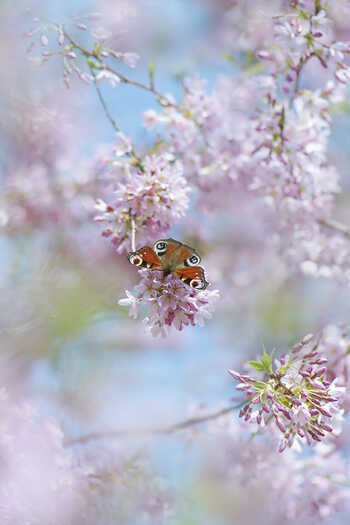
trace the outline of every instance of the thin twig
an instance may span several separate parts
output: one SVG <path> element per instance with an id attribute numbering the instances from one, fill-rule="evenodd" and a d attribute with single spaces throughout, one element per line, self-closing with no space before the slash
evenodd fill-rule
<path id="1" fill-rule="evenodd" d="M 120 132 L 121 131 L 119 127 L 110 113 L 108 108 L 103 97 L 100 89 L 97 83 L 96 82 L 96 76 L 93 68 L 89 62 L 89 66 L 93 79 L 94 79 L 94 83 L 98 97 L 106 115 L 108 119 L 111 123 L 113 127 L 116 132 Z"/>
<path id="2" fill-rule="evenodd" d="M 182 422 L 162 428 L 144 428 L 117 430 L 105 431 L 90 433 L 80 437 L 71 439 L 66 441 L 64 445 L 68 446 L 76 444 L 81 444 L 93 440 L 111 437 L 112 438 L 126 436 L 149 435 L 163 435 L 171 434 L 201 423 L 216 419 L 242 407 L 249 400 L 245 400 L 237 405 L 227 407 L 215 412 L 202 416 L 190 418 Z"/>
<path id="3" fill-rule="evenodd" d="M 112 125 L 114 129 L 118 134 L 121 130 L 112 116 L 103 97 L 102 93 L 96 81 L 96 76 L 93 67 L 88 60 L 88 64 L 93 78 L 96 91 L 106 116 Z M 138 165 L 143 170 L 142 164 L 142 160 L 136 153 L 132 146 L 130 152 L 126 152 L 124 153 L 134 161 L 134 165 Z"/>
<path id="4" fill-rule="evenodd" d="M 152 93 L 157 96 L 161 104 L 165 106 L 170 106 L 175 108 L 179 111 L 182 112 L 181 108 L 170 100 L 151 85 L 147 85 L 141 82 L 139 82 L 128 77 L 111 67 L 107 65 L 97 53 L 91 52 L 76 42 L 68 33 L 64 32 L 64 35 L 70 43 L 72 47 L 77 49 L 87 58 L 91 58 L 97 61 L 99 63 L 94 65 L 95 69 L 108 71 L 114 74 L 119 78 L 122 83 L 130 84 L 145 90 Z"/>
<path id="5" fill-rule="evenodd" d="M 148 85 L 130 78 L 121 73 L 117 70 L 107 65 L 101 57 L 94 51 L 90 51 L 79 44 L 67 33 L 64 30 L 64 35 L 70 43 L 72 49 L 76 49 L 80 51 L 82 55 L 86 58 L 89 64 L 90 68 L 100 71 L 108 71 L 117 76 L 120 82 L 138 87 L 155 95 L 158 101 L 162 107 L 171 107 L 175 109 L 186 118 L 189 118 L 186 110 L 171 100 L 165 95 L 158 91 L 154 86 L 153 78 L 150 79 L 150 84 Z M 200 132 L 205 145 L 208 146 L 208 143 L 202 128 L 201 124 L 197 122 L 195 118 L 191 117 L 191 121 L 193 122 Z M 135 156 L 137 163 L 142 171 L 143 167 L 139 157 Z M 93 63 L 91 59 L 95 60 Z"/>

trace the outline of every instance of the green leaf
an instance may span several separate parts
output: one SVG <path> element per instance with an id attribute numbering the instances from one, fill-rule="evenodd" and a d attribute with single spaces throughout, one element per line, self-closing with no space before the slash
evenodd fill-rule
<path id="1" fill-rule="evenodd" d="M 102 41 L 97 44 L 96 42 L 94 45 L 93 51 L 94 55 L 98 56 L 102 50 L 103 48 L 104 42 Z"/>
<path id="2" fill-rule="evenodd" d="M 261 362 L 264 368 L 268 373 L 272 373 L 272 361 L 275 351 L 274 349 L 269 355 L 266 351 L 265 347 L 263 345 L 263 352 L 261 356 Z"/>
<path id="3" fill-rule="evenodd" d="M 312 46 L 314 42 L 314 38 L 312 34 L 310 33 L 308 33 L 304 35 L 304 37 L 307 41 L 308 48 Z"/>
<path id="4" fill-rule="evenodd" d="M 256 61 L 256 55 L 253 51 L 249 50 L 245 53 L 246 62 L 247 61 L 249 63 Z"/>
<path id="5" fill-rule="evenodd" d="M 225 53 L 221 56 L 223 56 L 223 58 L 230 62 L 239 67 L 241 67 L 241 66 L 240 62 L 231 54 Z"/>
<path id="6" fill-rule="evenodd" d="M 89 66 L 94 69 L 98 67 L 94 61 L 88 58 L 86 58 L 86 61 Z"/>
<path id="7" fill-rule="evenodd" d="M 257 361 L 248 361 L 248 364 L 254 368 L 255 369 L 259 371 L 264 371 L 265 369 L 262 363 L 261 363 Z"/>
<path id="8" fill-rule="evenodd" d="M 261 62 L 259 62 L 258 61 L 251 63 L 244 71 L 246 75 L 253 76 L 260 74 L 263 70 L 263 66 Z"/>
<path id="9" fill-rule="evenodd" d="M 310 17 L 310 16 L 306 11 L 302 10 L 300 10 L 298 16 L 300 18 L 308 20 Z"/>
<path id="10" fill-rule="evenodd" d="M 155 68 L 155 64 L 156 63 L 152 62 L 149 67 L 149 72 L 150 82 L 151 86 L 153 86 L 154 76 Z"/>

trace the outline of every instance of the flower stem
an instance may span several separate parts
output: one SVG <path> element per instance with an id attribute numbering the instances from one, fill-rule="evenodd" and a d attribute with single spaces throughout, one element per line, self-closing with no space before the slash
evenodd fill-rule
<path id="1" fill-rule="evenodd" d="M 131 210 L 129 210 L 130 221 L 131 225 L 131 251 L 134 252 L 136 251 L 136 226 L 134 218 L 132 214 Z"/>

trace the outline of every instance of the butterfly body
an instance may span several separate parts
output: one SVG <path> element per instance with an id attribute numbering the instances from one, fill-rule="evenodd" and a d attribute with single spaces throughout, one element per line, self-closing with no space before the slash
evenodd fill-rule
<path id="1" fill-rule="evenodd" d="M 153 247 L 145 246 L 134 252 L 128 253 L 128 259 L 131 264 L 151 270 L 156 270 L 163 271 L 164 276 L 172 274 L 186 284 L 195 289 L 202 290 L 208 286 L 208 282 L 205 279 L 204 269 L 198 265 L 201 259 L 197 252 L 192 248 L 172 238 L 157 240 Z"/>

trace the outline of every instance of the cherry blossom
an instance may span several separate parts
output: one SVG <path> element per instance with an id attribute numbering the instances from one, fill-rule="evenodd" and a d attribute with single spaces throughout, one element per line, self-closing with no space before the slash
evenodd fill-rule
<path id="1" fill-rule="evenodd" d="M 169 228 L 173 226 L 184 216 L 188 206 L 190 188 L 183 175 L 183 170 L 181 162 L 168 155 L 153 155 L 145 157 L 142 163 L 142 168 L 133 166 L 129 163 L 116 161 L 114 165 L 121 169 L 125 170 L 124 181 L 116 184 L 112 204 L 107 204 L 101 200 L 97 204 L 97 210 L 101 213 L 95 217 L 95 221 L 107 224 L 102 235 L 111 238 L 119 253 L 123 251 L 130 251 L 131 241 L 131 217 L 135 220 L 136 228 L 136 240 L 138 245 L 154 242 L 155 238 L 164 234 Z M 117 145 L 116 154 L 120 155 L 121 151 Z"/>
<path id="2" fill-rule="evenodd" d="M 292 447 L 295 438 L 306 438 L 307 443 L 320 442 L 336 429 L 341 423 L 343 418 L 342 399 L 345 388 L 337 385 L 337 378 L 330 382 L 326 378 L 327 368 L 324 366 L 328 359 L 323 357 L 318 348 L 319 343 L 312 335 L 308 335 L 299 343 L 292 348 L 291 354 L 283 356 L 272 365 L 272 354 L 268 355 L 265 351 L 261 356 L 260 361 L 252 361 L 248 363 L 255 369 L 266 374 L 266 378 L 259 379 L 231 371 L 231 375 L 240 382 L 235 389 L 245 393 L 249 400 L 241 410 L 239 415 L 246 421 L 256 422 L 264 427 L 272 422 L 283 435 L 279 445 L 279 451 L 283 452 L 286 446 Z"/>
<path id="3" fill-rule="evenodd" d="M 119 300 L 119 305 L 130 307 L 129 315 L 133 317 L 137 316 L 139 306 L 141 302 L 147 305 L 146 315 L 143 320 L 146 330 L 151 332 L 154 337 L 160 336 L 166 337 L 172 325 L 177 330 L 181 331 L 185 326 L 196 325 L 203 326 L 206 320 L 211 318 L 215 305 L 219 298 L 219 290 L 212 290 L 196 291 L 188 287 L 175 277 L 171 275 L 164 277 L 161 272 L 155 271 L 139 270 L 141 279 L 135 288 L 135 296 L 126 290 L 127 298 Z"/>

